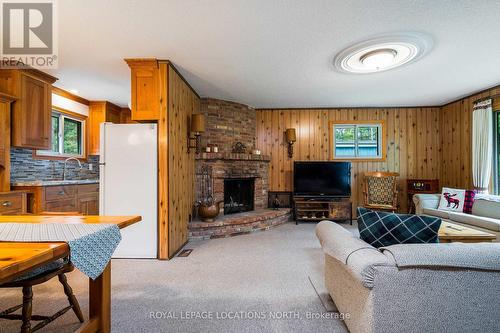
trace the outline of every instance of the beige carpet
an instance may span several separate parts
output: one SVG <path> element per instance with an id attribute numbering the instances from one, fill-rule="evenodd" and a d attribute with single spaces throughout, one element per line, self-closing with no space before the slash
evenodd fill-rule
<path id="1" fill-rule="evenodd" d="M 272 230 L 224 239 L 210 240 L 187 244 L 186 248 L 194 248 L 193 252 L 186 258 L 175 258 L 169 261 L 143 260 L 112 260 L 112 332 L 328 332 L 347 332 L 344 324 L 325 309 L 309 279 L 313 280 L 318 293 L 325 294 L 322 284 L 323 264 L 323 255 L 314 233 L 315 224 L 300 224 L 288 223 Z M 66 299 L 56 278 L 34 290 L 34 313 L 48 314 L 66 305 Z M 73 272 L 68 277 L 85 313 L 88 309 L 87 280 L 80 272 Z M 38 332 L 73 332 L 79 325 L 73 313 L 69 312 Z M 20 290 L 0 290 L 0 310 L 21 302 Z M 0 320 L 0 332 L 18 332 L 20 327 L 18 322 Z M 195 315 L 203 315 L 209 318 L 187 318 Z"/>

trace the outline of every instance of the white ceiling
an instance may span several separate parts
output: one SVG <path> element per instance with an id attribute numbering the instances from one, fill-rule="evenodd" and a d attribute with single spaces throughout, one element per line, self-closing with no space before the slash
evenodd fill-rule
<path id="1" fill-rule="evenodd" d="M 59 2 L 59 69 L 52 72 L 60 79 L 56 85 L 66 89 L 77 89 L 80 95 L 91 100 L 107 100 L 125 106 L 130 98 L 129 70 L 123 58 L 152 57 L 171 60 L 200 95 L 240 102 L 254 107 L 395 106 L 439 105 L 465 95 L 500 83 L 500 0 L 473 0 L 259 0 L 65 0 Z M 434 39 L 434 48 L 426 57 L 408 66 L 381 73 L 365 75 L 349 75 L 336 72 L 332 64 L 335 54 L 346 47 L 375 35 L 406 31 L 426 32 Z"/>

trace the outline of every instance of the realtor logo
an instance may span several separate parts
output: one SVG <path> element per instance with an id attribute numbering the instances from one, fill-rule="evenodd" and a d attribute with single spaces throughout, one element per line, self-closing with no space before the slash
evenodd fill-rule
<path id="1" fill-rule="evenodd" d="M 57 67 L 57 58 L 56 21 L 55 0 L 32 0 L 28 2 L 16 0 L 3 0 L 1 3 L 2 32 L 1 55 L 1 67 L 17 67 L 25 65 L 37 68 L 47 69 L 52 69 Z"/>

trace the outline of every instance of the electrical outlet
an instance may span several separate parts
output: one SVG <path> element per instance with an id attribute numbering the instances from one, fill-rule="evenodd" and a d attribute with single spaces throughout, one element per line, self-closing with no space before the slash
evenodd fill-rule
<path id="1" fill-rule="evenodd" d="M 94 166 L 93 165 L 92 163 L 89 163 L 88 167 L 89 171 L 93 171 Z"/>

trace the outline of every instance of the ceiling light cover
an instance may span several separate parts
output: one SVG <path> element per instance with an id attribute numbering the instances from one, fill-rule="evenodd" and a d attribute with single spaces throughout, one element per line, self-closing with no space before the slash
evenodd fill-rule
<path id="1" fill-rule="evenodd" d="M 373 68 L 378 70 L 392 65 L 394 62 L 398 53 L 397 51 L 391 48 L 384 49 L 379 49 L 366 53 L 360 57 L 360 60 L 363 65 L 368 68 Z"/>
<path id="2" fill-rule="evenodd" d="M 342 72 L 351 73 L 374 73 L 389 70 L 416 61 L 429 52 L 432 47 L 432 39 L 427 35 L 420 33 L 402 33 L 377 37 L 349 47 L 340 52 L 334 59 L 334 64 L 336 69 Z"/>

